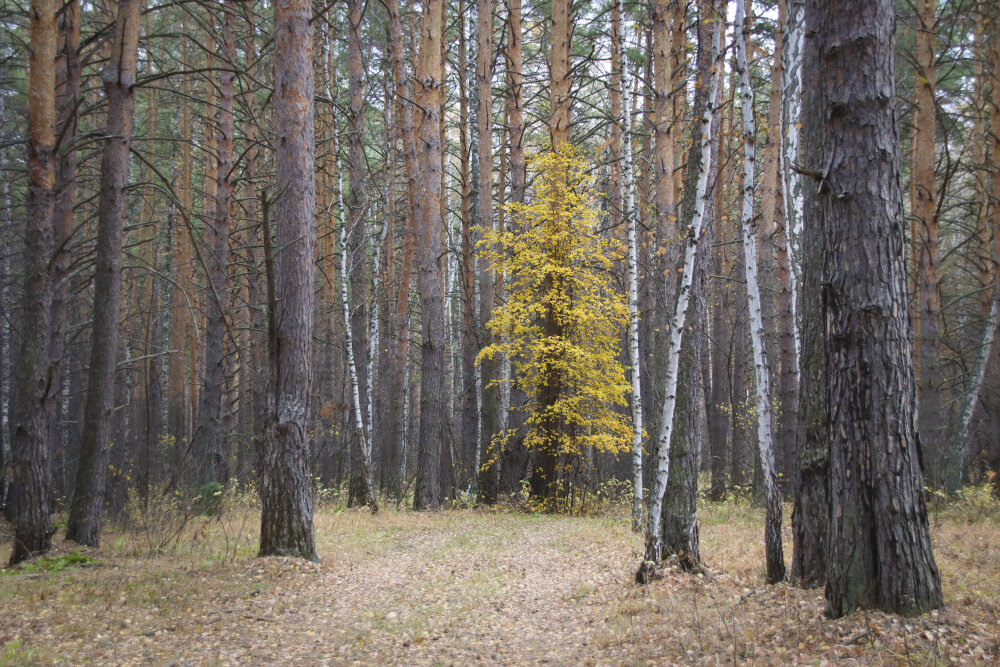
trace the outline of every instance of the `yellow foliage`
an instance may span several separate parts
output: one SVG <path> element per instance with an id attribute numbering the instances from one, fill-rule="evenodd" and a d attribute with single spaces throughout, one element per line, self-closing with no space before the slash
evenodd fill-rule
<path id="1" fill-rule="evenodd" d="M 480 359 L 504 354 L 510 361 L 513 381 L 528 395 L 526 446 L 559 454 L 580 455 L 588 445 L 596 450 L 615 453 L 628 449 L 632 429 L 626 408 L 629 388 L 620 359 L 620 335 L 629 318 L 625 297 L 614 290 L 609 269 L 622 252 L 621 244 L 599 234 L 595 192 L 585 173 L 586 162 L 580 152 L 568 145 L 536 155 L 528 164 L 537 174 L 534 198 L 528 203 L 507 205 L 512 220 L 509 231 L 486 231 L 477 251 L 505 281 L 506 301 L 496 308 L 487 326 L 500 341 L 481 350 Z M 509 438 L 510 432 L 494 437 L 494 452 Z"/>

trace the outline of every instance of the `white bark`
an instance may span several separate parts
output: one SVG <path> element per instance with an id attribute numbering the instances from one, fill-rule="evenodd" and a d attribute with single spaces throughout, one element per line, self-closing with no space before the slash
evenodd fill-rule
<path id="1" fill-rule="evenodd" d="M 756 133 L 752 86 L 748 67 L 746 38 L 749 31 L 747 15 L 752 0 L 738 0 L 736 14 L 735 42 L 736 64 L 739 77 L 744 155 L 744 170 L 742 190 L 741 228 L 745 257 L 744 266 L 747 292 L 751 341 L 754 361 L 756 382 L 756 412 L 759 452 L 765 488 L 766 522 L 766 545 L 769 562 L 781 563 L 782 579 L 784 569 L 781 548 L 781 502 L 775 462 L 772 428 L 771 399 L 771 379 L 766 357 L 765 336 L 758 276 L 757 248 L 754 219 L 754 185 L 756 177 Z"/>
<path id="2" fill-rule="evenodd" d="M 957 423 L 949 446 L 947 468 L 948 475 L 946 481 L 948 491 L 954 493 L 961 489 L 966 447 L 971 422 L 981 389 L 988 361 L 997 336 L 997 330 L 1000 323 L 1000 269 L 1000 257 L 994 260 L 994 289 L 983 337 L 975 362 L 968 387 L 962 398 Z"/>
<path id="3" fill-rule="evenodd" d="M 797 325 L 793 328 L 796 358 L 801 358 L 801 344 L 798 323 L 798 308 L 800 264 L 801 254 L 799 244 L 803 222 L 804 196 L 801 175 L 793 169 L 799 159 L 799 152 L 802 99 L 802 73 L 804 38 L 804 0 L 788 0 L 788 11 L 782 78 L 782 117 L 780 162 L 785 220 L 785 238 L 783 242 L 787 244 L 791 282 L 793 286 L 791 293 L 792 316 Z M 796 367 L 796 383 L 800 370 Z"/>
<path id="4" fill-rule="evenodd" d="M 367 430 L 370 439 L 374 431 L 374 388 L 379 346 L 379 330 L 378 326 L 379 310 L 379 301 L 378 296 L 380 287 L 381 257 L 381 251 L 390 227 L 388 218 L 382 220 L 381 228 L 373 246 L 372 257 L 372 269 L 369 316 L 369 330 L 367 356 Z M 387 105 L 385 116 L 386 129 L 392 126 L 392 105 Z M 385 190 L 384 199 L 386 203 L 393 194 L 389 190 L 389 178 L 385 182 Z M 387 144 L 392 142 L 392 138 L 387 134 Z M 392 154 L 387 145 L 387 154 Z"/>
<path id="5" fill-rule="evenodd" d="M 716 99 L 721 65 L 721 46 L 724 18 L 717 15 L 712 18 L 712 41 L 710 55 L 714 64 L 711 70 L 708 93 L 702 119 L 701 157 L 696 188 L 696 204 L 685 248 L 682 280 L 670 326 L 670 339 L 660 433 L 658 439 L 657 470 L 647 524 L 645 560 L 655 562 L 661 560 L 662 546 L 662 536 L 660 528 L 663 501 L 669 477 L 669 459 L 677 392 L 679 362 L 686 316 L 692 288 L 695 262 L 702 230 L 707 200 L 711 196 L 707 189 L 709 173 L 712 169 L 712 128 L 718 108 Z"/>
<path id="6" fill-rule="evenodd" d="M 638 223 L 635 202 L 632 136 L 631 93 L 628 83 L 626 61 L 624 6 L 623 0 L 617 0 L 619 41 L 618 46 L 621 67 L 621 117 L 619 121 L 622 135 L 623 187 L 622 199 L 628 231 L 628 282 L 629 318 L 628 341 L 631 370 L 632 401 L 631 408 L 633 425 L 632 446 L 633 493 L 633 531 L 640 532 L 642 527 L 643 503 L 642 447 L 643 422 L 639 341 L 637 227 Z"/>
<path id="7" fill-rule="evenodd" d="M 341 294 L 345 331 L 346 344 L 356 435 L 360 440 L 363 457 L 363 466 L 366 483 L 366 503 L 370 505 L 373 511 L 378 511 L 374 491 L 371 458 L 371 445 L 360 401 L 360 393 L 356 362 L 353 350 L 353 337 L 350 319 L 351 312 L 348 289 L 348 262 L 349 252 L 347 240 L 348 232 L 344 214 L 342 173 L 336 135 L 334 133 L 334 147 L 338 184 L 337 194 L 340 223 L 341 277 Z"/>

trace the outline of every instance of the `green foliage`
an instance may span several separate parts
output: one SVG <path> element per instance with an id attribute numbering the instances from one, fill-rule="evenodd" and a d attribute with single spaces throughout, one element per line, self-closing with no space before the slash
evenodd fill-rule
<path id="1" fill-rule="evenodd" d="M 61 572 L 73 566 L 90 565 L 97 563 L 96 559 L 81 553 L 79 548 L 68 554 L 57 556 L 44 556 L 36 560 L 24 562 L 15 568 L 1 571 L 6 574 L 24 574 L 57 573 Z"/>
<path id="2" fill-rule="evenodd" d="M 195 511 L 199 514 L 206 516 L 218 516 L 222 508 L 225 491 L 225 486 L 217 481 L 213 481 L 202 485 L 198 490 L 198 494 L 195 503 Z"/>
<path id="3" fill-rule="evenodd" d="M 1000 500 L 994 495 L 992 483 L 988 480 L 978 485 L 972 485 L 966 486 L 953 496 L 949 496 L 945 491 L 924 487 L 928 500 L 928 504 L 935 518 L 968 523 L 991 522 L 1000 524 Z"/>
<path id="4" fill-rule="evenodd" d="M 512 218 L 511 231 L 486 231 L 477 249 L 504 283 L 507 297 L 487 326 L 500 340 L 481 351 L 479 360 L 501 354 L 510 360 L 513 380 L 528 396 L 525 446 L 533 449 L 545 448 L 557 455 L 580 456 L 588 446 L 599 452 L 619 453 L 629 448 L 632 430 L 626 408 L 629 388 L 620 359 L 620 335 L 629 318 L 625 298 L 613 289 L 610 271 L 613 261 L 621 256 L 620 246 L 599 233 L 596 194 L 585 175 L 586 162 L 582 154 L 568 145 L 534 156 L 529 165 L 537 173 L 535 198 L 529 203 L 508 205 Z M 509 432 L 494 436 L 492 458 L 513 433 Z"/>

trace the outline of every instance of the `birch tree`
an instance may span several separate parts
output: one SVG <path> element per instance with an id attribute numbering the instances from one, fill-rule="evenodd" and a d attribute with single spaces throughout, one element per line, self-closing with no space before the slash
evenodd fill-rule
<path id="1" fill-rule="evenodd" d="M 348 284 L 351 250 L 348 243 L 348 226 L 345 219 L 342 192 L 342 172 L 335 138 L 334 147 L 338 178 L 338 207 L 340 219 L 341 287 L 341 301 L 343 313 L 348 372 L 350 379 L 350 391 L 355 437 L 359 447 L 361 476 L 357 481 L 359 494 L 358 501 L 369 506 L 374 514 L 379 510 L 374 492 L 372 468 L 372 454 L 370 421 L 366 421 L 361 402 L 361 392 L 354 348 L 354 340 Z"/>
<path id="2" fill-rule="evenodd" d="M 750 31 L 749 14 L 752 0 L 738 0 L 735 21 L 735 39 L 736 61 L 739 79 L 743 137 L 744 166 L 740 220 L 745 257 L 744 266 L 748 300 L 751 339 L 756 377 L 756 414 L 759 450 L 765 488 L 765 540 L 768 584 L 784 580 L 785 570 L 781 538 L 782 511 L 772 435 L 771 384 L 770 371 L 767 360 L 761 298 L 758 276 L 756 229 L 754 222 L 754 185 L 756 178 L 756 129 L 753 96 L 747 56 L 747 36 Z"/>
<path id="3" fill-rule="evenodd" d="M 720 75 L 722 28 L 724 22 L 715 11 L 702 19 L 711 22 L 710 60 L 716 64 L 711 70 L 708 86 L 708 97 L 700 121 L 702 125 L 701 154 L 697 177 L 695 210 L 686 239 L 681 282 L 670 328 L 670 341 L 661 420 L 661 430 L 658 437 L 657 468 L 647 523 L 644 562 L 637 574 L 637 580 L 646 584 L 654 578 L 656 565 L 662 557 L 661 513 L 669 475 L 670 443 L 674 425 L 674 416 L 677 400 L 678 373 L 686 314 L 691 295 L 695 262 L 702 231 L 707 200 L 711 195 L 708 191 L 708 182 L 711 165 L 712 126 L 717 113 L 716 94 Z"/>
<path id="4" fill-rule="evenodd" d="M 624 8 L 622 0 L 616 0 L 619 25 L 618 34 L 622 36 L 618 41 L 619 59 L 623 69 L 621 78 L 622 114 L 618 121 L 622 129 L 623 143 L 623 191 L 624 215 L 627 221 L 628 233 L 628 297 L 629 317 L 628 336 L 629 358 L 631 366 L 632 460 L 633 504 L 632 513 L 633 529 L 637 532 L 642 530 L 643 498 L 642 445 L 643 425 L 639 339 L 637 211 L 635 205 L 635 191 L 632 146 L 632 121 L 629 83 L 623 67 L 627 57 L 624 35 Z"/>

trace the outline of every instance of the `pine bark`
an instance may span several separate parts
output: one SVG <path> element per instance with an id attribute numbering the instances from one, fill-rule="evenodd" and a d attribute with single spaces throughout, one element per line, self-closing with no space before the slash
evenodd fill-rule
<path id="1" fill-rule="evenodd" d="M 545 376 L 538 398 L 537 413 L 544 416 L 539 422 L 540 432 L 554 435 L 543 439 L 531 453 L 530 493 L 532 497 L 543 501 L 547 509 L 553 509 L 556 496 L 559 492 L 559 456 L 556 435 L 566 426 L 553 409 L 565 388 L 558 364 L 543 363 Z M 569 128 L 571 111 L 570 46 L 572 35 L 571 2 L 567 0 L 554 0 L 551 5 L 550 86 L 550 107 L 549 130 L 551 150 L 560 151 L 570 140 Z M 557 339 L 563 337 L 563 327 L 551 303 L 543 315 L 543 338 Z M 547 276 L 542 289 L 549 293 L 558 293 L 563 287 L 559 277 Z M 561 219 L 561 201 L 553 202 L 553 220 Z M 559 257 L 553 256 L 550 260 L 559 263 Z M 554 256 L 560 253 L 560 249 L 553 249 Z"/>
<path id="2" fill-rule="evenodd" d="M 493 194 L 492 103 L 491 89 L 493 69 L 493 0 L 479 0 L 478 8 L 476 57 L 477 133 L 479 163 L 477 211 L 477 222 L 481 235 L 493 229 Z M 497 500 L 499 481 L 499 453 L 493 445 L 493 437 L 501 431 L 501 414 L 500 360 L 496 358 L 484 358 L 480 364 L 482 395 L 480 419 L 480 456 L 478 476 L 478 503 L 493 504 Z M 485 328 L 496 304 L 496 279 L 487 262 L 479 260 L 480 299 L 479 309 L 480 339 L 483 346 L 497 342 Z M 514 25 L 513 8 L 510 18 L 511 37 L 508 43 L 513 49 L 513 42 L 520 40 L 520 19 L 518 6 L 518 35 L 513 35 Z"/>
<path id="3" fill-rule="evenodd" d="M 911 203 L 914 273 L 916 280 L 918 311 L 915 318 L 919 409 L 918 414 L 919 447 L 931 482 L 935 488 L 941 488 L 945 471 L 941 464 L 946 458 L 946 444 L 944 440 L 944 410 L 941 404 L 940 336 L 941 330 L 941 302 L 938 272 L 940 262 L 939 241 L 938 200 L 935 170 L 936 120 L 935 96 L 936 80 L 935 35 L 935 0 L 916 0 L 918 26 L 915 33 L 914 107 L 915 111 L 911 173 Z"/>
<path id="4" fill-rule="evenodd" d="M 198 460 L 200 470 L 199 479 L 201 483 L 212 481 L 226 485 L 229 480 L 229 459 L 225 442 L 227 436 L 223 422 L 223 386 L 226 374 L 225 342 L 228 316 L 227 273 L 230 260 L 230 232 L 233 183 L 234 84 L 236 60 L 236 49 L 234 28 L 235 8 L 231 0 L 227 0 L 222 8 L 223 15 L 220 33 L 221 69 L 219 76 L 217 109 L 210 108 L 209 114 L 217 112 L 217 131 L 209 123 L 207 132 L 215 132 L 215 156 L 209 154 L 208 160 L 215 160 L 214 201 L 210 202 L 212 215 L 205 217 L 205 250 L 204 261 L 207 279 L 207 310 L 204 340 L 204 371 L 198 411 L 198 424 L 193 437 L 192 448 Z M 216 20 L 215 12 L 211 12 L 212 21 Z M 208 87 L 215 88 L 210 81 Z"/>
<path id="5" fill-rule="evenodd" d="M 121 268 L 122 238 L 126 215 L 126 187 L 135 101 L 135 85 L 140 9 L 139 0 L 119 0 L 111 57 L 103 76 L 104 89 L 108 102 L 108 121 L 102 157 L 93 306 L 93 320 L 87 394 L 80 448 L 80 459 L 67 527 L 67 539 L 92 547 L 99 547 L 111 435 L 111 422 L 119 341 L 119 319 L 121 295 Z"/>
<path id="6" fill-rule="evenodd" d="M 823 231 L 823 306 L 827 363 L 830 475 L 829 534 L 826 599 L 828 616 L 839 617 L 860 607 L 900 613 L 919 613 L 942 606 L 940 579 L 932 551 L 917 448 L 915 382 L 909 345 L 904 248 L 904 216 L 895 121 L 894 4 L 891 0 L 868 2 L 810 0 L 806 6 L 806 30 L 812 37 L 805 79 L 816 82 L 813 116 L 819 141 L 805 150 L 820 155 L 823 176 L 815 193 Z"/>
<path id="7" fill-rule="evenodd" d="M 56 177 L 55 133 L 56 129 L 56 87 L 55 64 L 57 49 L 56 3 L 52 0 L 33 0 L 30 7 L 30 56 L 28 76 L 28 184 L 24 257 L 24 280 L 21 345 L 16 364 L 12 401 L 10 501 L 15 532 L 10 564 L 15 564 L 49 550 L 51 541 L 47 433 L 47 406 L 55 388 L 50 385 L 48 347 L 52 293 L 48 263 L 53 251 L 53 218 L 56 201 L 55 185 Z"/>
<path id="8" fill-rule="evenodd" d="M 49 412 L 47 416 L 50 462 L 54 474 L 58 460 L 65 460 L 62 450 L 63 430 L 59 414 L 62 407 L 62 389 L 65 377 L 63 359 L 65 350 L 70 274 L 76 218 L 77 188 L 76 184 L 77 156 L 76 140 L 81 79 L 80 36 L 80 0 L 70 0 L 59 14 L 59 50 L 56 63 L 56 103 L 58 111 L 58 134 L 60 138 L 59 161 L 56 177 L 56 189 L 57 197 L 53 222 L 53 255 L 51 265 L 51 278 L 52 294 L 49 349 L 53 398 L 48 404 Z M 50 492 L 54 493 L 56 487 L 53 483 Z"/>
<path id="9" fill-rule="evenodd" d="M 991 362 L 987 365 L 991 369 L 989 381 L 992 396 L 987 402 L 987 410 L 990 426 L 990 446 L 987 452 L 987 463 L 993 473 L 992 482 L 994 495 L 1000 498 L 1000 370 L 1000 345 L 994 345 Z M 994 264 L 994 276 L 1000 275 L 1000 133 L 993 131 L 991 135 L 991 168 L 990 187 L 992 204 L 989 215 L 993 238 L 992 253 Z M 992 128 L 1000 128 L 1000 72 L 995 68 L 993 74 L 990 116 Z M 1000 37 L 994 39 L 994 55 L 1000 57 Z M 994 63 L 1000 59 L 995 56 Z"/>
<path id="10" fill-rule="evenodd" d="M 193 250 L 191 236 L 187 223 L 192 212 L 193 194 L 192 186 L 193 180 L 191 92 L 190 75 L 181 73 L 178 129 L 180 137 L 178 148 L 179 165 L 176 191 L 180 216 L 185 221 L 174 230 L 172 242 L 172 259 L 173 273 L 170 314 L 170 348 L 177 351 L 170 355 L 167 368 L 168 418 L 168 430 L 173 437 L 176 450 L 183 451 L 178 445 L 191 437 L 190 421 L 191 399 L 188 394 L 189 378 L 193 372 L 188 363 L 190 352 L 196 344 L 195 328 L 196 324 L 192 269 Z M 187 12 L 181 12 L 181 64 L 186 69 L 191 66 L 187 33 Z"/>
<path id="11" fill-rule="evenodd" d="M 802 199 L 805 188 L 793 166 L 799 165 L 812 170 L 822 169 L 821 156 L 815 153 L 799 154 L 799 120 L 801 116 L 804 38 L 804 3 L 800 0 L 790 0 L 783 86 L 785 129 L 783 136 L 782 171 L 785 205 L 785 236 L 790 250 L 794 250 L 794 240 L 800 238 L 802 261 L 802 329 L 800 355 L 798 424 L 796 438 L 796 464 L 793 483 L 794 498 L 792 517 L 793 550 L 788 580 L 804 587 L 818 587 L 825 585 L 827 562 L 829 435 L 827 424 L 827 370 L 822 303 L 822 252 L 824 235 L 818 199 Z M 806 127 L 805 143 L 814 146 L 819 145 L 821 127 L 811 122 Z M 812 93 L 806 101 L 808 117 L 815 116 L 814 105 L 821 99 Z M 797 226 L 802 226 L 801 235 L 796 233 Z M 815 61 L 810 61 L 810 68 L 817 66 Z M 796 292 L 793 284 L 792 300 Z"/>
<path id="12" fill-rule="evenodd" d="M 552 0 L 551 5 L 550 84 L 550 101 L 551 115 L 549 121 L 549 130 L 551 145 L 554 149 L 570 141 L 571 89 L 570 66 L 570 58 L 573 27 L 572 22 L 572 9 L 570 0 Z"/>
<path id="13" fill-rule="evenodd" d="M 282 555 L 316 560 L 308 463 L 307 409 L 311 387 L 311 343 L 313 312 L 313 264 L 315 200 L 313 83 L 311 5 L 307 0 L 289 0 L 275 4 L 274 28 L 275 62 L 273 110 L 276 135 L 275 252 L 267 252 L 272 263 L 269 349 L 271 381 L 260 490 L 262 502 L 259 556 Z M 270 231 L 265 228 L 265 251 L 270 244 Z"/>
<path id="14" fill-rule="evenodd" d="M 441 501 L 440 474 L 441 448 L 446 434 L 447 404 L 444 355 L 445 347 L 442 278 L 443 246 L 443 224 L 440 203 L 442 194 L 442 150 L 441 139 L 443 79 L 442 44 L 443 0 L 424 0 L 416 96 L 419 103 L 420 127 L 417 158 L 420 164 L 419 185 L 415 199 L 418 286 L 421 305 L 421 376 L 418 454 L 414 509 L 439 509 Z"/>
<path id="15" fill-rule="evenodd" d="M 458 73 L 460 97 L 459 124 L 460 143 L 461 233 L 459 253 L 458 282 L 461 319 L 460 324 L 460 368 L 455 369 L 460 411 L 460 428 L 456 445 L 454 466 L 458 487 L 466 488 L 475 477 L 475 464 L 479 423 L 476 359 L 478 348 L 476 318 L 477 285 L 474 258 L 473 205 L 473 152 L 470 119 L 470 79 L 474 79 L 474 73 L 470 76 L 464 0 L 460 0 L 458 10 L 459 51 Z"/>
<path id="16" fill-rule="evenodd" d="M 407 178 L 407 202 L 405 220 L 403 255 L 396 298 L 389 367 L 384 380 L 389 405 L 393 406 L 392 413 L 385 416 L 387 443 L 383 443 L 387 453 L 383 463 L 383 487 L 398 495 L 403 487 L 401 469 L 405 468 L 403 444 L 405 437 L 404 407 L 406 394 L 405 380 L 409 339 L 409 303 L 415 242 L 414 233 L 418 169 L 413 107 L 410 103 L 411 95 L 407 80 L 398 0 L 386 0 L 393 78 L 393 85 L 397 106 L 396 116 L 402 138 L 404 162 Z"/>

